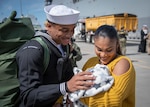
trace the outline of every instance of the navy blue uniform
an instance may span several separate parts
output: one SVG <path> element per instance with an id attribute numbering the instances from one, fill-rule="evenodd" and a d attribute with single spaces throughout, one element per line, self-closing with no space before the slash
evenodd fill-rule
<path id="1" fill-rule="evenodd" d="M 67 59 L 66 58 L 63 64 L 63 71 L 59 70 L 59 67 L 57 67 L 58 60 L 60 56 L 56 55 L 54 51 L 50 49 L 50 59 L 48 67 L 46 71 L 44 72 L 43 60 L 44 58 L 43 48 L 37 41 L 33 40 L 29 41 L 25 44 L 25 45 L 20 48 L 17 54 L 16 59 L 18 63 L 19 69 L 19 74 L 18 74 L 20 85 L 20 90 L 21 102 L 20 107 L 52 107 L 52 106 L 63 93 L 64 95 L 66 90 L 64 90 L 65 87 L 65 82 L 69 80 L 73 75 L 72 67 L 70 61 Z M 56 46 L 52 44 L 55 49 L 56 47 L 56 49 L 61 56 L 61 53 Z M 47 41 L 49 48 L 51 43 L 48 39 L 45 39 Z M 66 46 L 63 46 L 64 52 L 66 51 Z"/>

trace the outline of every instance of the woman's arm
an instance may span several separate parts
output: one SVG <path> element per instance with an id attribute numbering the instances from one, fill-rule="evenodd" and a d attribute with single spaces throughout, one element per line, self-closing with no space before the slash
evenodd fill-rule
<path id="1" fill-rule="evenodd" d="M 114 74 L 118 76 L 123 74 L 127 72 L 128 71 L 130 67 L 130 62 L 129 64 L 128 60 L 124 59 L 121 59 L 115 66 L 113 72 Z"/>

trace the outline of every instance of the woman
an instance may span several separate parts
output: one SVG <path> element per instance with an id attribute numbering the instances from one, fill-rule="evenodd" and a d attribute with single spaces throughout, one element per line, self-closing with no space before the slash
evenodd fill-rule
<path id="1" fill-rule="evenodd" d="M 114 83 L 113 85 L 108 91 L 100 93 L 94 96 L 85 98 L 82 98 L 81 101 L 89 107 L 135 107 L 135 70 L 132 63 L 130 59 L 125 56 L 123 56 L 120 49 L 119 40 L 117 36 L 117 33 L 113 26 L 106 25 L 102 25 L 104 26 L 100 26 L 96 31 L 94 36 L 95 52 L 97 56 L 98 57 L 93 57 L 88 60 L 83 67 L 83 71 L 84 71 L 89 68 L 95 66 L 96 64 L 100 64 L 107 65 L 111 74 L 114 78 Z"/>

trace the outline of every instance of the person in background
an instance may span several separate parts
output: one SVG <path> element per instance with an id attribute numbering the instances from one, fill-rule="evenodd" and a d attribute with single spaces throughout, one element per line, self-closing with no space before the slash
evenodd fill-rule
<path id="1" fill-rule="evenodd" d="M 135 107 L 135 74 L 135 70 L 131 60 L 127 57 L 123 55 L 122 54 L 120 48 L 119 39 L 117 33 L 117 32 L 113 26 L 105 25 L 101 25 L 96 31 L 94 37 L 95 52 L 97 56 L 95 57 L 89 58 L 82 68 L 83 71 L 96 65 L 96 64 L 100 64 L 108 66 L 110 73 L 113 77 L 114 79 L 114 83 L 111 88 L 107 91 L 102 93 L 98 93 L 97 95 L 85 98 L 80 99 L 80 101 L 89 107 Z"/>
<path id="2" fill-rule="evenodd" d="M 142 29 L 141 30 L 141 40 L 139 46 L 138 52 L 140 52 L 145 53 L 146 51 L 146 37 L 148 33 L 148 26 L 147 25 L 143 25 Z"/>
<path id="3" fill-rule="evenodd" d="M 83 72 L 76 75 L 73 74 L 73 69 L 70 61 L 67 54 L 67 47 L 74 32 L 74 29 L 78 20 L 79 14 L 80 12 L 78 11 L 63 5 L 50 5 L 43 8 L 46 14 L 47 22 L 45 25 L 46 29 L 46 32 L 36 32 L 35 36 L 39 36 L 40 35 L 44 42 L 48 45 L 50 52 L 50 57 L 48 66 L 46 70 L 44 70 L 44 64 L 42 63 L 44 58 L 44 54 L 43 50 L 44 50 L 40 43 L 34 40 L 31 40 L 26 43 L 21 47 L 17 53 L 16 58 L 16 60 L 18 64 L 19 74 L 18 72 L 18 77 L 20 85 L 20 99 L 21 103 L 20 103 L 19 107 L 50 107 L 54 106 L 57 100 L 68 92 L 73 92 L 78 90 L 87 89 L 93 85 L 93 82 L 92 82 L 95 78 L 88 72 Z M 92 81 L 90 82 L 86 82 L 86 80 Z"/>
<path id="4" fill-rule="evenodd" d="M 124 26 L 122 26 L 120 30 L 119 32 L 118 30 L 118 35 L 119 37 L 121 50 L 123 55 L 126 55 L 126 43 L 127 37 L 126 39 L 127 33 L 124 29 Z"/>
<path id="5" fill-rule="evenodd" d="M 150 31 L 146 37 L 145 37 L 147 40 L 147 52 L 149 56 L 150 54 Z"/>
<path id="6" fill-rule="evenodd" d="M 73 67 L 77 67 L 77 61 L 80 61 L 82 58 L 82 54 L 80 50 L 80 47 L 75 43 L 75 39 L 71 38 L 71 40 L 69 44 L 70 46 L 70 53 L 69 58 L 71 61 Z"/>

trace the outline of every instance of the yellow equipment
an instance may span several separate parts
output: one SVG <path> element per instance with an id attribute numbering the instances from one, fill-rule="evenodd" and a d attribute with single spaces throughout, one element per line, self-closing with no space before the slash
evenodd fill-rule
<path id="1" fill-rule="evenodd" d="M 114 14 L 102 16 L 93 17 L 89 18 L 86 18 L 84 24 L 85 22 L 85 33 L 86 31 L 85 40 L 87 42 L 93 42 L 92 36 L 97 28 L 102 25 L 111 25 L 115 27 L 118 32 L 122 26 L 124 26 L 124 30 L 129 31 L 127 32 L 132 31 L 136 31 L 138 24 L 138 19 L 136 15 L 132 14 L 125 13 L 121 13 L 119 14 Z"/>

